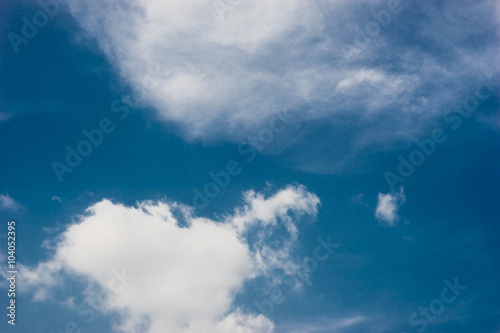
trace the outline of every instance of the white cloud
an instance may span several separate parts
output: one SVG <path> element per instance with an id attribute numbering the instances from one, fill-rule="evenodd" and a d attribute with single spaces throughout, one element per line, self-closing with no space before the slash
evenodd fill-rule
<path id="1" fill-rule="evenodd" d="M 385 223 L 389 226 L 394 226 L 399 219 L 397 212 L 400 206 L 406 201 L 406 197 L 404 193 L 404 189 L 401 185 L 400 192 L 397 192 L 385 194 L 379 193 L 378 196 L 378 201 L 376 209 L 375 216 L 379 221 Z"/>
<path id="2" fill-rule="evenodd" d="M 58 196 L 52 196 L 51 200 L 55 201 L 62 202 L 62 199 Z"/>
<path id="3" fill-rule="evenodd" d="M 22 207 L 19 202 L 15 201 L 8 193 L 6 194 L 0 194 L 0 210 L 17 210 L 21 208 L 23 208 Z"/>
<path id="4" fill-rule="evenodd" d="M 145 104 L 155 107 L 161 119 L 178 123 L 188 138 L 239 140 L 255 132 L 267 118 L 279 111 L 300 110 L 300 121 L 343 115 L 355 115 L 362 119 L 381 113 L 390 113 L 392 131 L 383 135 L 384 140 L 399 139 L 403 132 L 409 137 L 419 130 L 412 121 L 410 126 L 400 114 L 426 115 L 430 117 L 441 113 L 460 96 L 462 87 L 479 76 L 489 74 L 497 54 L 494 38 L 480 38 L 486 42 L 480 48 L 471 46 L 467 28 L 475 27 L 474 33 L 481 36 L 493 31 L 487 27 L 498 26 L 498 21 L 491 13 L 498 8 L 493 0 L 465 6 L 447 4 L 422 8 L 417 4 L 402 3 L 403 12 L 392 17 L 391 21 L 366 47 L 356 48 L 354 26 L 361 27 L 374 20 L 369 11 L 386 9 L 388 1 L 367 1 L 357 4 L 344 0 L 333 0 L 317 2 L 295 0 L 241 1 L 220 20 L 211 0 L 187 1 L 183 0 L 169 1 L 154 0 L 128 1 L 113 0 L 97 1 L 67 0 L 72 14 L 98 43 L 120 74 Z M 444 60 L 442 51 L 435 48 L 445 42 L 450 61 Z M 362 145 L 367 145 L 374 140 L 365 138 Z M 390 48 L 398 51 L 391 55 Z"/>
<path id="5" fill-rule="evenodd" d="M 267 198 L 261 194 L 250 191 L 245 194 L 245 205 L 219 222 L 204 218 L 193 216 L 190 208 L 176 203 L 146 201 L 138 203 L 136 207 L 128 207 L 105 199 L 90 207 L 80 221 L 70 226 L 61 236 L 52 259 L 33 268 L 23 268 L 21 275 L 24 285 L 35 290 L 35 299 L 42 300 L 50 295 L 53 289 L 58 287 L 65 278 L 77 275 L 88 278 L 87 297 L 93 298 L 97 290 L 112 288 L 113 277 L 119 272 L 130 276 L 121 292 L 111 293 L 102 306 L 104 312 L 118 312 L 122 319 L 119 329 L 125 332 L 136 332 L 145 321 L 150 323 L 148 333 L 170 332 L 175 333 L 232 333 L 236 332 L 259 333 L 272 332 L 274 325 L 270 320 L 262 315 L 247 313 L 233 303 L 235 295 L 242 290 L 245 282 L 257 277 L 267 277 L 271 284 L 271 273 L 295 274 L 300 267 L 292 252 L 297 241 L 297 221 L 302 215 L 316 216 L 319 199 L 301 186 L 290 186 Z"/>

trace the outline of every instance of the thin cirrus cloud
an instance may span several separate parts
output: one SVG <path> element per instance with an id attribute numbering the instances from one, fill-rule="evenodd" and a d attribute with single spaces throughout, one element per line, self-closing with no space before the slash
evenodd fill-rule
<path id="1" fill-rule="evenodd" d="M 279 332 L 288 333 L 320 333 L 324 332 L 335 333 L 340 333 L 357 326 L 361 323 L 371 321 L 367 317 L 360 315 L 352 315 L 352 316 L 336 318 L 327 318 L 329 319 L 321 318 L 315 318 L 314 323 L 290 323 L 283 327 Z"/>
<path id="2" fill-rule="evenodd" d="M 399 10 L 366 45 L 355 44 L 356 28 L 364 29 L 367 22 L 374 21 L 371 11 L 387 10 L 389 1 L 364 1 L 354 4 L 344 0 L 317 1 L 282 0 L 234 2 L 235 7 L 224 12 L 222 21 L 212 0 L 194 1 L 165 1 L 155 0 L 133 1 L 85 1 L 67 0 L 71 12 L 87 33 L 96 40 L 110 61 L 144 104 L 155 107 L 160 119 L 179 125 L 187 139 L 238 141 L 256 132 L 265 120 L 279 111 L 297 110 L 299 123 L 306 124 L 311 120 L 329 118 L 339 122 L 347 116 L 360 125 L 359 134 L 345 145 L 351 152 L 381 140 L 390 141 L 413 135 L 420 128 L 414 123 L 408 124 L 403 115 L 419 115 L 424 121 L 445 112 L 463 91 L 463 87 L 489 73 L 498 60 L 495 31 L 498 27 L 498 3 L 494 1 L 429 4 L 421 6 L 417 3 L 401 2 Z M 365 120 L 380 114 L 391 121 L 382 128 L 365 130 Z M 382 136 L 377 132 L 388 128 L 392 129 Z M 443 52 L 450 56 L 442 58 Z"/>
<path id="3" fill-rule="evenodd" d="M 269 197 L 250 191 L 244 195 L 245 204 L 218 222 L 205 218 L 193 216 L 190 208 L 176 203 L 144 201 L 131 208 L 105 199 L 88 208 L 86 215 L 61 234 L 52 258 L 32 268 L 24 267 L 21 276 L 28 289 L 33 290 L 35 300 L 42 300 L 51 296 L 62 280 L 77 276 L 88 278 L 87 298 L 95 298 L 92 291 L 106 289 L 115 272 L 122 272 L 130 278 L 121 293 L 111 293 L 102 306 L 103 312 L 114 312 L 120 314 L 122 319 L 116 328 L 128 332 L 135 332 L 148 322 L 147 333 L 169 332 L 198 333 L 273 332 L 274 324 L 270 319 L 260 314 L 247 313 L 234 303 L 234 296 L 243 289 L 245 282 L 258 277 L 264 278 L 272 286 L 278 273 L 283 276 L 296 274 L 300 267 L 293 255 L 298 233 L 297 223 L 301 216 L 315 218 L 320 201 L 317 196 L 307 191 L 302 185 L 286 187 Z"/>

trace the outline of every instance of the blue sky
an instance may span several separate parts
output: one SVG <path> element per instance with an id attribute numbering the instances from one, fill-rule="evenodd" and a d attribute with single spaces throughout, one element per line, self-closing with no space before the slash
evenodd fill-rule
<path id="1" fill-rule="evenodd" d="M 500 197 L 500 120 L 499 5 L 494 1 L 421 2 L 373 1 L 199 1 L 62 1 L 42 0 L 42 5 L 34 1 L 5 1 L 1 3 L 0 92 L 0 198 L 2 281 L 0 303 L 4 310 L 8 303 L 6 278 L 7 221 L 16 220 L 18 265 L 16 325 L 9 325 L 6 316 L 0 322 L 1 332 L 238 332 L 485 332 L 500 333 L 499 243 Z M 35 36 L 25 38 L 26 24 L 39 19 Z"/>

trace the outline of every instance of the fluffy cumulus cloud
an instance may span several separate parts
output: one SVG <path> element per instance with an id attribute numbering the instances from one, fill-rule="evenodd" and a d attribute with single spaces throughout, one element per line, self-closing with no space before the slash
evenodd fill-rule
<path id="1" fill-rule="evenodd" d="M 273 274 L 296 274 L 300 267 L 294 256 L 294 246 L 297 241 L 297 222 L 304 217 L 315 218 L 320 200 L 301 186 L 290 186 L 269 197 L 251 191 L 245 194 L 245 204 L 219 221 L 193 216 L 191 208 L 176 203 L 144 201 L 131 208 L 105 199 L 88 208 L 86 214 L 61 234 L 52 259 L 31 268 L 24 267 L 22 274 L 23 284 L 34 291 L 35 298 L 41 300 L 47 297 L 69 277 L 85 277 L 89 285 L 85 292 L 88 298 L 95 298 L 96 291 L 109 290 L 108 296 L 101 303 L 102 311 L 119 313 L 122 319 L 116 329 L 126 332 L 145 331 L 151 333 L 167 332 L 178 333 L 235 333 L 273 332 L 274 326 L 271 320 L 262 315 L 249 313 L 234 303 L 235 295 L 243 289 L 245 282 L 258 277 L 271 282 Z"/>
<path id="2" fill-rule="evenodd" d="M 378 193 L 378 202 L 376 207 L 375 216 L 380 222 L 385 224 L 389 226 L 394 226 L 399 219 L 397 212 L 400 206 L 406 201 L 406 197 L 404 193 L 404 189 L 401 185 L 400 191 L 386 194 Z"/>
<path id="3" fill-rule="evenodd" d="M 197 1 L 123 0 L 83 1 L 67 0 L 71 12 L 91 38 L 95 38 L 110 61 L 143 102 L 157 109 L 160 118 L 180 126 L 188 138 L 240 140 L 259 129 L 268 118 L 279 111 L 296 110 L 299 124 L 326 118 L 374 123 L 374 117 L 379 117 L 381 124 L 362 131 L 350 143 L 350 152 L 372 143 L 373 136 L 385 141 L 410 135 L 419 129 L 412 116 L 417 116 L 423 122 L 445 111 L 462 95 L 467 84 L 478 81 L 480 76 L 489 74 L 497 62 L 498 3 L 493 0 L 472 2 L 427 4 L 367 0 L 354 3 L 344 0 L 312 1 L 290 0 L 249 1 L 243 0 L 201 0 Z"/>

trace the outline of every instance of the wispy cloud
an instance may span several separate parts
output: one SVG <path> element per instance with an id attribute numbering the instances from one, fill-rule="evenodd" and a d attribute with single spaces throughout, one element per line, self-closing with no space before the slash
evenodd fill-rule
<path id="1" fill-rule="evenodd" d="M 18 210 L 22 208 L 21 204 L 13 199 L 8 193 L 4 194 L 0 194 L 0 210 Z"/>
<path id="2" fill-rule="evenodd" d="M 247 1 L 240 3 L 221 21 L 213 7 L 214 0 L 201 0 L 197 2 L 148 0 L 133 2 L 114 0 L 94 2 L 67 0 L 72 13 L 85 29 L 94 37 L 142 102 L 156 108 L 160 119 L 179 123 L 187 138 L 239 140 L 249 135 L 276 111 L 299 110 L 302 123 L 332 117 L 334 123 L 349 115 L 351 122 L 359 123 L 361 134 L 355 143 L 357 150 L 376 141 L 389 141 L 412 136 L 425 121 L 445 112 L 470 79 L 489 73 L 497 56 L 495 29 L 499 24 L 496 1 L 432 4 L 398 2 L 397 14 L 390 15 L 390 24 L 380 23 L 380 11 L 387 11 L 388 1 L 362 1 L 356 4 L 344 0 L 313 2 L 293 0 Z M 368 23 L 379 28 L 377 36 L 360 48 L 355 42 L 359 29 L 365 29 Z M 376 116 L 384 118 L 379 127 L 364 127 L 363 122 Z M 419 116 L 421 123 L 407 122 L 413 116 Z"/>
<path id="3" fill-rule="evenodd" d="M 357 325 L 366 321 L 368 317 L 360 315 L 355 315 L 353 316 L 344 317 L 336 318 L 315 318 L 314 323 L 310 323 L 294 322 L 286 323 L 276 329 L 278 333 L 325 333 L 337 333 L 344 332 L 349 329 L 351 329 Z"/>

